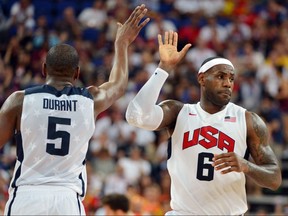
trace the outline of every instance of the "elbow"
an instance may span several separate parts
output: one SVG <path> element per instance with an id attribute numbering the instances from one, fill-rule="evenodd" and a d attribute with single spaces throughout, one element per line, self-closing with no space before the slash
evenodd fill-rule
<path id="1" fill-rule="evenodd" d="M 274 184 L 272 186 L 272 190 L 275 191 L 279 189 L 282 184 L 282 179 L 281 174 L 279 178 L 276 179 L 278 180 L 275 180 Z"/>
<path id="2" fill-rule="evenodd" d="M 125 117 L 126 120 L 129 125 L 134 126 L 136 125 L 134 123 L 136 122 L 134 121 L 132 116 L 131 113 L 126 112 Z"/>
<path id="3" fill-rule="evenodd" d="M 282 177 L 281 172 L 279 169 L 276 174 L 275 172 L 274 178 L 273 179 L 275 180 L 271 181 L 270 187 L 269 185 L 269 189 L 275 191 L 279 189 L 282 184 Z"/>

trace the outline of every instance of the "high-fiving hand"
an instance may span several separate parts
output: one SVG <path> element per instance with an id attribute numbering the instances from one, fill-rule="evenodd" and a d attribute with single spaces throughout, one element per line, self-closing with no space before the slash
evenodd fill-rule
<path id="1" fill-rule="evenodd" d="M 140 22 L 147 12 L 147 7 L 143 4 L 141 5 L 136 7 L 124 24 L 118 23 L 120 22 L 117 23 L 118 27 L 116 35 L 116 42 L 120 42 L 121 44 L 130 45 L 135 39 L 138 35 L 140 31 L 150 20 L 150 18 L 146 18 L 143 22 L 140 23 Z"/>
<path id="2" fill-rule="evenodd" d="M 179 52 L 177 51 L 178 39 L 178 33 L 176 32 L 171 31 L 167 32 L 167 30 L 164 35 L 164 43 L 162 37 L 159 33 L 158 38 L 159 50 L 160 60 L 159 67 L 160 67 L 168 72 L 168 73 L 175 68 L 177 64 L 181 61 L 187 52 L 191 45 L 190 43 L 185 45 L 183 49 Z"/>

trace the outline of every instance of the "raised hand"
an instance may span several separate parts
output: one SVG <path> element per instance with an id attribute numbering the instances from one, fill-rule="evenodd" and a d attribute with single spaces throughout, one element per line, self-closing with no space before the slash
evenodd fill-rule
<path id="1" fill-rule="evenodd" d="M 140 31 L 150 20 L 150 18 L 146 18 L 145 20 L 140 23 L 141 19 L 145 16 L 147 12 L 147 7 L 143 4 L 141 5 L 136 7 L 124 24 L 118 23 L 120 22 L 117 23 L 118 27 L 116 35 L 116 42 L 125 43 L 123 44 L 129 45 L 133 42 L 138 35 Z"/>
<path id="2" fill-rule="evenodd" d="M 191 46 L 191 44 L 186 44 L 183 49 L 179 52 L 177 51 L 178 39 L 178 33 L 176 32 L 171 31 L 167 32 L 167 30 L 164 35 L 164 44 L 162 38 L 162 37 L 159 33 L 158 38 L 159 50 L 160 60 L 159 67 L 160 67 L 168 72 L 169 72 L 175 68 L 177 64 L 181 61 L 186 54 L 188 50 Z"/>

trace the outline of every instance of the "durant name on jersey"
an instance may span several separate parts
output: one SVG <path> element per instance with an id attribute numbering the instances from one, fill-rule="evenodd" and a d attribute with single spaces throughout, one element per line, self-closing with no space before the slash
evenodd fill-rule
<path id="1" fill-rule="evenodd" d="M 43 98 L 43 109 L 57 110 L 62 111 L 76 111 L 77 103 L 79 101 L 75 100 L 61 100 L 53 99 Z"/>

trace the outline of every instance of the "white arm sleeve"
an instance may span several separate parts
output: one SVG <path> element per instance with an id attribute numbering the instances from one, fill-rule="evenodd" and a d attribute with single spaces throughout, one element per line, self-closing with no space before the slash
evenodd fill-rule
<path id="1" fill-rule="evenodd" d="M 134 126 L 148 130 L 154 130 L 158 128 L 162 121 L 163 117 L 163 112 L 162 108 L 158 105 L 156 105 L 157 100 L 159 96 L 161 89 L 168 76 L 167 72 L 160 68 L 157 68 L 154 73 L 128 105 L 126 112 L 126 119 L 129 124 Z"/>

